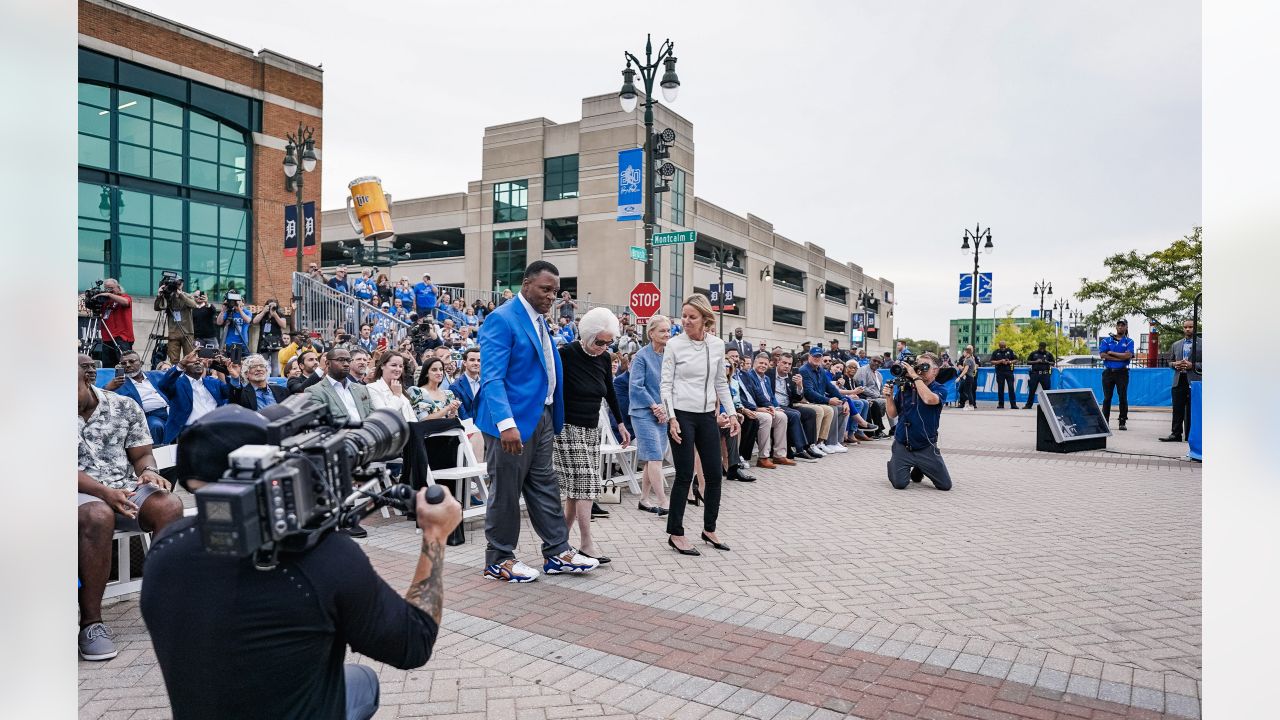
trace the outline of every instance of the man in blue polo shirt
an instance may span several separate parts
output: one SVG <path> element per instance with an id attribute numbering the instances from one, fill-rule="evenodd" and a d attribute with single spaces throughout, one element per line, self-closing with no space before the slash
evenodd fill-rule
<path id="1" fill-rule="evenodd" d="M 889 482 L 896 489 L 904 489 L 913 481 L 917 482 L 928 476 L 938 490 L 951 490 L 952 481 L 937 444 L 941 410 L 947 399 L 946 387 L 936 381 L 940 365 L 935 355 L 926 352 L 920 355 L 916 366 L 904 365 L 910 384 L 886 395 L 886 415 L 891 419 L 898 418 L 890 458 L 887 465 Z"/>
<path id="2" fill-rule="evenodd" d="M 1104 366 L 1102 377 L 1103 397 L 1102 411 L 1109 425 L 1112 393 L 1113 389 L 1118 391 L 1119 403 L 1119 430 L 1127 430 L 1126 426 L 1128 410 L 1127 391 L 1129 376 L 1129 364 L 1134 356 L 1134 342 L 1128 335 L 1128 325 L 1127 320 L 1122 319 L 1116 322 L 1116 330 L 1114 334 L 1103 339 L 1099 346 L 1099 354 Z"/>

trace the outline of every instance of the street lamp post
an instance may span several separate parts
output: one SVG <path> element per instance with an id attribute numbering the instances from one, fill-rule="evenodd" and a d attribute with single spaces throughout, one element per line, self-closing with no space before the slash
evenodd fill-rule
<path id="1" fill-rule="evenodd" d="M 862 325 L 862 345 L 865 356 L 868 346 L 868 338 L 867 333 L 868 321 L 868 314 L 872 307 L 876 306 L 878 302 L 876 299 L 875 294 L 870 288 L 865 287 L 859 292 L 858 299 L 858 303 L 863 311 L 862 316 L 863 320 Z"/>
<path id="2" fill-rule="evenodd" d="M 965 229 L 961 248 L 963 252 L 969 252 L 971 239 L 973 241 L 972 248 L 974 259 L 971 292 L 971 301 L 972 309 L 970 340 L 977 348 L 976 337 L 976 326 L 979 289 L 979 256 L 981 252 L 990 253 L 994 250 L 990 228 L 983 230 L 978 223 L 973 232 Z"/>
<path id="3" fill-rule="evenodd" d="M 1052 304 L 1054 328 L 1055 328 L 1055 358 L 1058 354 L 1060 349 L 1059 345 L 1061 332 L 1061 325 L 1059 318 L 1064 316 L 1059 314 L 1070 309 L 1069 299 L 1064 298 L 1056 301 Z"/>
<path id="4" fill-rule="evenodd" d="M 653 57 L 651 36 L 646 35 L 645 62 L 625 50 L 626 66 L 622 72 L 624 81 L 619 97 L 623 111 L 630 114 L 638 103 L 638 93 L 633 81 L 637 70 L 640 74 L 644 85 L 645 163 L 645 186 L 643 219 L 646 254 L 644 281 L 653 282 L 653 257 L 652 236 L 656 225 L 655 210 L 655 193 L 669 188 L 665 185 L 658 189 L 655 162 L 655 148 L 653 103 L 653 88 L 660 64 L 665 70 L 659 82 L 665 101 L 669 104 L 675 102 L 680 84 L 675 68 L 677 60 L 673 53 L 674 44 L 668 39 L 660 46 L 657 57 Z"/>
<path id="5" fill-rule="evenodd" d="M 305 214 L 303 196 L 304 174 L 314 170 L 318 161 L 314 145 L 313 128 L 299 123 L 296 134 L 288 133 L 282 166 L 286 181 L 286 188 L 295 191 L 296 218 L 293 230 L 296 241 L 296 273 L 302 273 L 306 234 Z M 293 310 L 294 330 L 299 331 L 300 315 L 298 306 L 301 299 L 299 292 L 295 292 L 293 298 Z M 300 292 L 300 284 L 295 284 L 295 288 Z"/>
<path id="6" fill-rule="evenodd" d="M 1039 283 L 1035 283 L 1033 289 L 1033 295 L 1038 294 L 1039 298 L 1040 319 L 1044 321 L 1044 303 L 1046 295 L 1053 296 L 1053 291 L 1051 282 L 1047 282 L 1042 279 Z"/>
<path id="7" fill-rule="evenodd" d="M 721 334 L 724 334 L 724 322 L 723 317 L 726 300 L 725 280 L 724 276 L 725 264 L 731 257 L 731 251 L 727 248 L 714 247 L 713 250 L 713 259 L 717 266 L 719 285 L 717 304 L 719 316 L 717 325 Z"/>

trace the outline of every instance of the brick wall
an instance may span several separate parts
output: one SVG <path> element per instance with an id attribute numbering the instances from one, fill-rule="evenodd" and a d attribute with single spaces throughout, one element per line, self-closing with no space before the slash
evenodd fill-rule
<path id="1" fill-rule="evenodd" d="M 197 31 L 179 29 L 131 8 L 86 0 L 79 0 L 79 33 L 277 96 L 317 108 L 323 105 L 323 87 L 321 82 L 266 62 L 248 50 L 211 37 L 202 39 L 188 35 Z M 253 230 L 250 249 L 253 281 L 252 298 L 257 302 L 273 296 L 284 306 L 290 306 L 290 273 L 295 269 L 296 259 L 283 256 L 284 207 L 295 203 L 295 195 L 285 187 L 282 169 L 283 151 L 260 143 L 254 147 Z M 265 99 L 262 104 L 262 134 L 282 140 L 297 129 L 299 122 L 314 128 L 317 148 L 322 148 L 322 120 Z M 305 177 L 304 200 L 317 203 L 316 235 L 318 244 L 322 163 Z"/>

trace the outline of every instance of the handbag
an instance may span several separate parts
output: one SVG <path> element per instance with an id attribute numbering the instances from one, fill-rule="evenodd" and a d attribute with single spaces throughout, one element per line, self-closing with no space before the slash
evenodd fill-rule
<path id="1" fill-rule="evenodd" d="M 612 478 L 604 479 L 602 490 L 596 502 L 602 504 L 621 504 L 621 489 L 616 479 Z"/>

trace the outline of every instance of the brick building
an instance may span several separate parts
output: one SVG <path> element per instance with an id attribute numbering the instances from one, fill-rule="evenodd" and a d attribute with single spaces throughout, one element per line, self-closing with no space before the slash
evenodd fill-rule
<path id="1" fill-rule="evenodd" d="M 187 289 L 203 289 L 216 303 L 226 291 L 245 292 L 250 305 L 274 296 L 284 306 L 290 305 L 290 275 L 297 260 L 283 256 L 284 208 L 296 202 L 281 170 L 287 135 L 302 123 L 314 129 L 318 155 L 322 150 L 323 71 L 266 49 L 257 51 L 112 0 L 79 0 L 78 282 L 83 289 L 102 277 L 116 277 L 134 298 L 153 296 L 163 270 L 176 270 L 187 280 Z M 152 320 L 149 302 L 138 302 L 135 314 L 137 344 L 143 344 Z M 320 205 L 320 165 L 304 179 L 304 200 Z"/>

